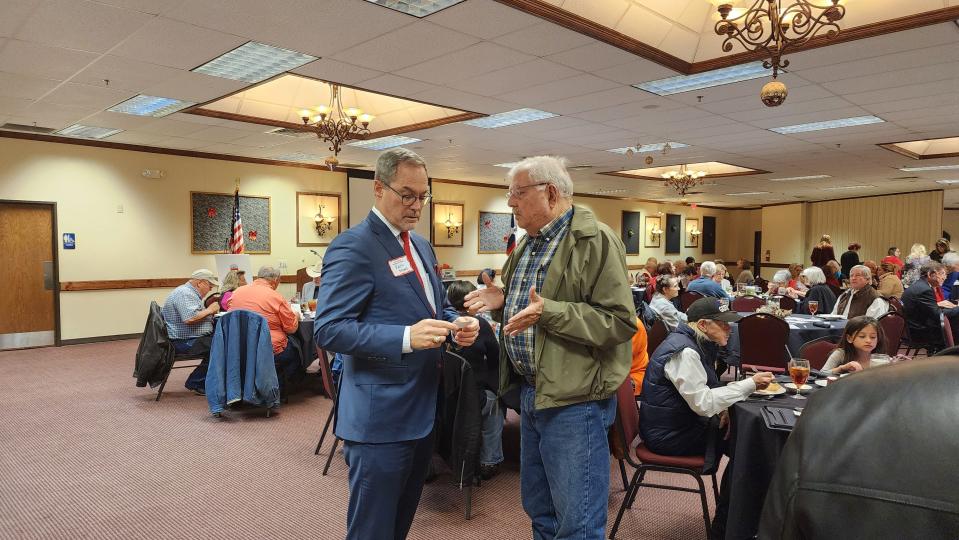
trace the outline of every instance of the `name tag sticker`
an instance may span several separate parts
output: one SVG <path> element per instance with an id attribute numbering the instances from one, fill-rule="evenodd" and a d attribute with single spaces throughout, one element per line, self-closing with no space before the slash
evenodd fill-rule
<path id="1" fill-rule="evenodd" d="M 388 262 L 391 271 L 395 278 L 411 273 L 413 270 L 409 261 L 405 256 L 393 259 Z"/>

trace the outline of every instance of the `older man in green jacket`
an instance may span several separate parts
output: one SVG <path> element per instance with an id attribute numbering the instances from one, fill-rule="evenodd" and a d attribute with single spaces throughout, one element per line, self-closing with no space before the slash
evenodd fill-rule
<path id="1" fill-rule="evenodd" d="M 631 363 L 631 341 L 636 329 L 635 309 L 627 279 L 624 247 L 613 231 L 584 207 L 572 205 L 573 185 L 562 159 L 546 156 L 526 158 L 510 170 L 508 200 L 517 222 L 528 234 L 507 259 L 502 275 L 503 289 L 486 279 L 487 288 L 469 294 L 464 305 L 474 313 L 488 311 L 501 323 L 500 393 L 519 384 L 521 405 L 521 486 L 523 505 L 531 519 L 534 539 L 605 539 L 610 463 L 606 434 L 614 419 L 616 410 L 615 393 L 628 375 Z"/>

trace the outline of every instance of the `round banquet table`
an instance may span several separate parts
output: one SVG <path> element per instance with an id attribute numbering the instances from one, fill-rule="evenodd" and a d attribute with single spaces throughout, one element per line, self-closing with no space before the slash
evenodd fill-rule
<path id="1" fill-rule="evenodd" d="M 812 340 L 827 336 L 841 337 L 847 321 L 845 320 L 824 321 L 812 315 L 794 314 L 788 316 L 786 320 L 790 329 L 787 344 L 791 357 L 798 358 L 802 345 Z M 740 337 L 737 323 L 731 323 L 731 333 L 722 359 L 729 365 L 740 366 Z M 818 321 L 829 322 L 829 328 L 817 327 L 812 324 Z M 739 312 L 742 317 L 754 314 L 752 312 Z"/>

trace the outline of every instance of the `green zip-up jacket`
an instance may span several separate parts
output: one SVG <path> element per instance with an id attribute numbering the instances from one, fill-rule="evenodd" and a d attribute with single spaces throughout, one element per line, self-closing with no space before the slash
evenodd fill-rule
<path id="1" fill-rule="evenodd" d="M 629 374 L 631 363 L 631 340 L 636 330 L 635 308 L 627 278 L 625 249 L 621 241 L 609 227 L 597 221 L 593 212 L 575 204 L 569 231 L 561 241 L 549 265 L 541 291 L 537 291 L 544 299 L 544 310 L 536 325 L 534 344 L 534 362 L 536 374 L 535 409 L 543 409 L 608 398 L 614 394 Z M 500 395 L 521 382 L 521 378 L 516 374 L 506 353 L 501 326 L 500 365 Z M 502 274 L 505 294 L 509 294 L 508 288 L 517 263 L 527 244 L 525 236 L 507 259 Z M 504 323 L 502 310 L 492 312 L 493 318 Z"/>

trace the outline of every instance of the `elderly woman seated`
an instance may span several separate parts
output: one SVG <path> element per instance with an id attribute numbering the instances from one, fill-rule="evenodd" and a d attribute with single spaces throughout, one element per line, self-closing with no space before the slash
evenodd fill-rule
<path id="1" fill-rule="evenodd" d="M 808 289 L 805 291 L 801 291 L 793 289 L 787 289 L 786 294 L 795 299 L 803 299 L 794 311 L 797 313 L 810 314 L 809 307 L 809 302 L 817 302 L 817 313 L 831 313 L 836 303 L 836 295 L 826 283 L 826 277 L 820 268 L 816 267 L 810 267 L 803 270 L 799 278 Z"/>
<path id="2" fill-rule="evenodd" d="M 710 418 L 718 415 L 721 428 L 728 422 L 727 408 L 744 399 L 758 389 L 764 388 L 774 379 L 771 373 L 758 373 L 744 380 L 723 385 L 713 369 L 720 347 L 725 346 L 730 334 L 730 322 L 737 322 L 741 316 L 722 305 L 717 298 L 702 298 L 694 302 L 687 311 L 688 323 L 679 325 L 653 353 L 646 371 L 641 397 L 640 426 L 643 442 L 650 451 L 663 455 L 680 456 L 704 455 L 708 447 L 714 449 L 713 455 L 707 456 L 707 463 L 718 463 L 719 450 L 723 450 L 723 441 L 718 431 L 708 429 Z M 723 537 L 729 492 L 728 477 L 724 475 L 711 537 Z"/>
<path id="3" fill-rule="evenodd" d="M 776 272 L 773 277 L 768 283 L 768 293 L 771 295 L 785 295 L 787 286 L 792 277 L 789 270 L 784 269 Z"/>
<path id="4" fill-rule="evenodd" d="M 885 298 L 895 297 L 901 299 L 904 291 L 904 287 L 898 275 L 898 268 L 893 262 L 882 262 L 879 267 L 878 273 L 879 279 L 878 293 Z M 953 287 L 953 293 L 959 297 L 959 287 Z M 956 276 L 959 277 L 959 272 Z"/>
<path id="5" fill-rule="evenodd" d="M 679 293 L 679 278 L 668 276 L 660 276 L 656 283 L 656 288 L 649 306 L 664 323 L 670 331 L 675 330 L 680 323 L 684 323 L 687 319 L 686 314 L 679 311 L 675 306 L 672 301 Z"/>

